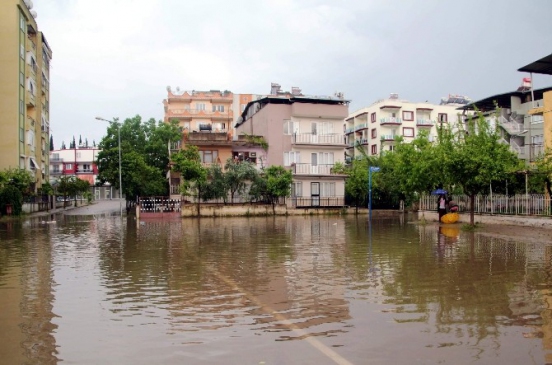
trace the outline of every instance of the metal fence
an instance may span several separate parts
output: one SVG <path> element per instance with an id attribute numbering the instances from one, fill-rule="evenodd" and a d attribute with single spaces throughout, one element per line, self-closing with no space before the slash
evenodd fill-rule
<path id="1" fill-rule="evenodd" d="M 551 198 L 541 194 L 534 194 L 507 196 L 505 195 L 494 194 L 492 195 L 476 195 L 474 202 L 474 212 L 477 214 L 492 214 L 515 215 L 526 215 L 551 216 Z M 437 210 L 437 196 L 421 196 L 419 210 Z M 451 198 L 458 204 L 460 213 L 469 211 L 469 197 L 465 195 L 452 195 Z"/>

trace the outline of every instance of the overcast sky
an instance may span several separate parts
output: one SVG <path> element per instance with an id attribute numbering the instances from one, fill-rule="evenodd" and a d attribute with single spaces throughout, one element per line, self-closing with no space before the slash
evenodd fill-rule
<path id="1" fill-rule="evenodd" d="M 552 0 L 466 0 L 462 1 L 432 0 L 391 1 L 387 0 L 234 0 L 230 1 L 140 0 L 33 0 L 39 28 L 45 35 L 53 52 L 51 76 L 51 131 L 56 149 L 64 142 L 68 145 L 73 136 L 98 143 L 105 133 L 108 124 L 94 120 L 96 116 L 124 119 L 139 114 L 145 119 L 162 120 L 167 86 L 184 90 L 226 89 L 236 93 L 266 94 L 270 92 L 270 82 L 278 82 L 285 91 L 296 85 L 307 95 L 331 95 L 339 90 L 351 101 L 350 113 L 392 93 L 398 93 L 401 99 L 438 103 L 441 97 L 450 94 L 461 94 L 476 100 L 496 94 L 515 90 L 527 75 L 516 70 L 552 52 Z M 552 76 L 534 75 L 535 88 L 552 85 Z"/>

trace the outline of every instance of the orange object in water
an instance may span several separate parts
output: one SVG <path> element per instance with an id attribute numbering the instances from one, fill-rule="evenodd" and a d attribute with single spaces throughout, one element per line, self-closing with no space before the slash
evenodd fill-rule
<path id="1" fill-rule="evenodd" d="M 447 224 L 454 223 L 458 221 L 459 219 L 459 214 L 457 213 L 447 213 L 441 217 L 441 222 Z"/>

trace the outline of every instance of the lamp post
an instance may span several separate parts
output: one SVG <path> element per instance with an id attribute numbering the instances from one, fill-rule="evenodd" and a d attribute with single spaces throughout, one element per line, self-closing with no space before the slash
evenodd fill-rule
<path id="1" fill-rule="evenodd" d="M 119 196 L 120 204 L 120 214 L 122 218 L 122 198 L 123 194 L 122 183 L 122 179 L 121 158 L 121 149 L 120 128 L 120 124 L 117 122 L 105 119 L 100 117 L 97 117 L 94 119 L 107 122 L 111 124 L 115 124 L 117 126 L 118 130 L 118 144 L 119 166 L 119 182 L 120 198 Z"/>
<path id="2" fill-rule="evenodd" d="M 380 167 L 370 166 L 369 167 L 369 187 L 368 185 L 369 191 L 369 200 L 368 204 L 369 216 L 369 223 L 371 226 L 372 206 L 372 172 L 376 172 L 380 171 Z"/>

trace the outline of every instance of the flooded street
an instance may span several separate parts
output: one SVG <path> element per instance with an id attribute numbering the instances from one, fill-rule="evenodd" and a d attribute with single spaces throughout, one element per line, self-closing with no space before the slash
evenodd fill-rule
<path id="1" fill-rule="evenodd" d="M 242 218 L 208 218 L 171 221 L 140 222 L 116 216 L 59 216 L 51 223 L 39 219 L 0 224 L 0 362 L 7 364 L 124 364 L 379 364 L 543 364 L 552 361 L 552 263 L 552 245 L 504 240 L 431 223 L 421 227 L 398 217 L 374 218 L 371 230 L 364 217 L 325 216 Z"/>

